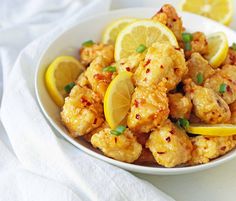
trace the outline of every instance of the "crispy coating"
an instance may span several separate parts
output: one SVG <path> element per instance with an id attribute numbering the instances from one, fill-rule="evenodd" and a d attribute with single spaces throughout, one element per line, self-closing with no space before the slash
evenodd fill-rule
<path id="1" fill-rule="evenodd" d="M 165 167 L 174 167 L 185 163 L 191 159 L 192 144 L 189 138 L 183 129 L 181 129 L 176 126 L 169 120 L 167 120 L 164 124 L 153 131 L 150 136 L 146 144 L 146 147 L 150 149 L 157 163 Z"/>
<path id="2" fill-rule="evenodd" d="M 173 32 L 177 39 L 177 40 L 181 40 L 181 34 L 183 31 L 184 30 L 182 24 L 182 20 L 178 15 L 175 9 L 172 5 L 169 4 L 165 4 L 152 18 L 152 20 L 157 21 L 167 26 Z"/>
<path id="3" fill-rule="evenodd" d="M 116 63 L 116 67 L 118 72 L 126 71 L 131 72 L 135 72 L 135 71 L 139 65 L 142 60 L 143 62 L 145 55 L 146 54 L 140 53 L 135 53 L 131 55 L 127 58 L 123 58 L 119 61 Z"/>
<path id="4" fill-rule="evenodd" d="M 140 86 L 135 89 L 135 91 L 132 96 L 131 105 L 131 110 L 128 116 L 127 120 L 127 124 L 130 129 L 138 132 L 142 132 L 147 133 L 149 132 L 157 126 L 164 122 L 168 117 L 169 113 L 168 103 L 168 99 L 166 93 L 166 89 L 163 82 L 162 82 L 157 85 L 158 86 L 154 85 L 148 87 L 144 87 Z"/>
<path id="5" fill-rule="evenodd" d="M 223 61 L 223 65 L 227 64 L 231 65 L 235 65 L 236 67 L 236 51 L 231 48 L 230 49 L 229 47 L 227 56 L 224 62 Z"/>
<path id="6" fill-rule="evenodd" d="M 212 159 L 216 158 L 228 152 L 234 148 L 236 144 L 236 141 L 233 136 L 222 137 L 202 136 L 199 136 L 191 138 L 192 143 L 194 148 L 193 147 L 192 157 L 190 161 L 189 162 L 190 165 L 202 164 L 207 163 Z"/>
<path id="7" fill-rule="evenodd" d="M 94 44 L 88 47 L 83 47 L 81 48 L 79 54 L 80 52 L 80 60 L 83 65 L 88 66 L 96 57 L 101 56 L 105 59 L 108 64 L 113 62 L 114 60 L 114 49 L 113 45 L 104 44 L 100 43 L 96 44 Z"/>
<path id="8" fill-rule="evenodd" d="M 124 133 L 118 136 L 117 136 L 110 134 L 111 129 L 107 128 L 106 128 L 93 135 L 91 139 L 91 142 L 93 146 L 100 149 L 105 155 L 120 161 L 122 161 L 130 163 L 134 162 L 140 156 L 142 149 L 142 145 L 137 142 L 136 138 L 131 131 L 127 128 Z"/>
<path id="9" fill-rule="evenodd" d="M 213 89 L 215 92 L 216 93 L 224 99 L 227 104 L 229 104 L 233 103 L 236 99 L 236 66 L 229 65 L 225 65 L 222 69 L 217 69 L 215 73 L 215 74 L 210 77 L 205 81 L 204 86 L 205 87 Z M 226 91 L 223 93 L 221 93 L 219 89 L 221 84 L 226 84 Z"/>
<path id="10" fill-rule="evenodd" d="M 236 101 L 234 102 L 233 103 L 229 105 L 231 113 L 231 118 L 229 123 L 234 124 L 236 124 Z"/>
<path id="11" fill-rule="evenodd" d="M 208 53 L 208 44 L 205 34 L 201 32 L 195 32 L 191 35 L 193 36 L 193 40 L 191 42 L 191 50 L 185 50 L 185 54 L 186 58 L 189 58 L 194 52 L 198 52 L 199 54 L 203 55 Z M 184 42 L 182 41 L 179 42 L 180 48 L 181 46 L 184 50 Z"/>
<path id="12" fill-rule="evenodd" d="M 84 74 L 86 77 L 92 90 L 99 94 L 102 101 L 106 91 L 106 90 L 110 82 L 111 82 L 113 73 L 111 72 L 104 72 L 103 69 L 105 67 L 108 65 L 107 61 L 102 56 L 101 58 L 100 56 L 95 58 L 85 72 L 85 74 Z"/>
<path id="13" fill-rule="evenodd" d="M 103 117 L 103 108 L 101 102 L 101 100 L 97 94 L 90 89 L 86 87 L 82 87 L 78 85 L 74 86 L 70 93 L 69 97 L 65 98 L 65 103 L 62 110 L 61 115 L 62 121 L 67 128 L 70 132 L 73 137 L 81 136 L 86 134 L 90 132 L 94 129 L 100 126 L 104 120 Z"/>
<path id="14" fill-rule="evenodd" d="M 185 80 L 185 91 L 187 96 L 191 98 L 193 105 L 194 114 L 204 122 L 209 124 L 213 124 L 224 123 L 228 121 L 229 121 L 231 114 L 229 107 L 225 101 L 211 89 L 209 88 L 204 87 L 196 85 L 191 79 L 187 79 L 189 80 Z"/>
<path id="15" fill-rule="evenodd" d="M 192 57 L 187 61 L 188 72 L 185 78 L 190 78 L 197 84 L 198 84 L 197 79 L 198 74 L 200 73 L 203 77 L 203 83 L 209 77 L 214 74 L 215 71 L 214 70 L 209 64 L 207 60 L 206 60 L 198 53 L 194 53 L 190 56 Z"/>
<path id="16" fill-rule="evenodd" d="M 154 43 L 148 50 L 144 61 L 140 63 L 139 67 L 137 69 L 134 74 L 134 80 L 137 86 L 148 86 L 159 83 L 164 78 L 167 80 L 166 87 L 168 91 L 174 89 L 181 80 L 183 76 L 187 73 L 187 65 L 186 67 L 184 56 L 182 51 L 173 47 L 167 43 Z"/>
<path id="17" fill-rule="evenodd" d="M 180 118 L 184 118 L 189 119 L 192 108 L 192 104 L 190 98 L 182 95 L 181 93 L 177 93 L 173 94 L 168 94 L 169 103 L 170 115 L 172 118 L 176 119 Z"/>

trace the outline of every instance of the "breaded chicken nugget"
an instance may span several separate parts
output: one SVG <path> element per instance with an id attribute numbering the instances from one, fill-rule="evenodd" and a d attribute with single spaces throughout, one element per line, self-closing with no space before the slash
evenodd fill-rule
<path id="1" fill-rule="evenodd" d="M 94 129 L 98 127 L 102 124 L 104 120 L 103 115 L 103 109 L 102 105 L 101 100 L 97 94 L 90 89 L 86 87 L 82 87 L 77 85 L 76 84 L 71 91 L 69 96 L 65 99 L 65 103 L 62 109 L 61 115 L 62 121 L 69 131 L 73 138 L 74 137 L 81 136 L 86 134 L 90 132 Z"/>
<path id="2" fill-rule="evenodd" d="M 183 129 L 179 128 L 173 124 L 170 120 L 167 120 L 164 124 L 153 131 L 150 136 L 146 144 L 146 147 L 149 148 L 158 164 L 159 164 L 165 167 L 174 167 L 185 163 L 191 159 L 192 144 L 189 138 Z"/>
<path id="3" fill-rule="evenodd" d="M 131 131 L 127 128 L 121 135 L 117 136 L 110 133 L 111 129 L 110 128 L 106 128 L 92 136 L 91 141 L 92 145 L 96 148 L 98 148 L 107 156 L 113 158 L 117 160 L 126 162 L 131 163 L 138 159 L 142 151 L 142 145 L 137 142 L 136 138 Z"/>
<path id="4" fill-rule="evenodd" d="M 186 94 L 192 101 L 194 114 L 204 122 L 210 124 L 215 124 L 224 123 L 228 121 L 229 121 L 231 114 L 229 107 L 225 101 L 211 89 L 209 88 L 204 87 L 196 85 L 191 79 L 189 79 L 184 81 L 185 85 L 185 90 Z"/>

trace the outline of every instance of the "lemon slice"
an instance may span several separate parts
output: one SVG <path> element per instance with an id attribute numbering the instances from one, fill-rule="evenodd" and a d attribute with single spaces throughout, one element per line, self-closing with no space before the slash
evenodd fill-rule
<path id="1" fill-rule="evenodd" d="M 218 67 L 222 64 L 225 59 L 227 55 L 228 49 L 228 41 L 226 35 L 222 32 L 218 32 L 212 34 L 207 37 L 208 45 L 208 55 L 205 55 L 206 58 L 212 66 L 213 68 L 217 68 Z"/>
<path id="2" fill-rule="evenodd" d="M 229 136 L 236 135 L 236 125 L 228 124 L 218 124 L 214 125 L 196 124 L 190 124 L 188 128 L 186 128 L 187 132 L 194 134 L 197 134 L 209 136 Z"/>
<path id="3" fill-rule="evenodd" d="M 131 97 L 134 90 L 134 88 L 133 84 L 131 80 L 132 73 L 126 71 L 122 71 L 124 72 L 119 73 L 112 81 L 108 87 L 108 88 L 105 94 L 104 101 L 104 111 L 106 120 L 111 128 L 113 129 L 115 128 L 125 119 L 130 108 Z"/>
<path id="4" fill-rule="evenodd" d="M 60 107 L 62 107 L 64 103 L 64 98 L 66 97 L 67 93 L 64 89 L 64 87 L 70 83 L 75 81 L 79 75 L 84 69 L 82 65 L 83 64 L 80 64 L 78 60 L 73 57 L 69 56 L 60 56 L 55 59 L 49 66 L 46 72 L 45 77 L 45 81 L 47 89 L 51 97 L 56 104 Z"/>
<path id="5" fill-rule="evenodd" d="M 233 13 L 233 9 L 232 0 L 183 0 L 180 6 L 183 11 L 193 12 L 194 13 L 205 16 L 226 25 L 229 25 L 232 19 Z"/>
<path id="6" fill-rule="evenodd" d="M 142 45 L 149 47 L 154 43 L 157 42 L 170 42 L 173 46 L 178 47 L 178 43 L 172 31 L 164 25 L 158 22 L 150 20 L 138 20 L 128 25 L 118 34 L 115 45 L 115 60 L 117 61 L 121 59 L 121 58 L 125 58 L 134 53 L 139 46 Z"/>
<path id="7" fill-rule="evenodd" d="M 118 33 L 125 27 L 132 22 L 133 22 L 137 19 L 133 18 L 122 18 L 115 21 L 108 25 L 103 33 L 102 39 L 102 43 L 109 44 L 114 44 L 116 40 Z"/>

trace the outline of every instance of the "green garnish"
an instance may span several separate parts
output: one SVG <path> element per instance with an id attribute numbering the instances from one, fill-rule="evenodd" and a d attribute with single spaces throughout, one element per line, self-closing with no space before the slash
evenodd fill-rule
<path id="1" fill-rule="evenodd" d="M 136 52 L 141 53 L 145 51 L 147 47 L 144 45 L 142 44 L 138 46 L 136 50 Z"/>
<path id="2" fill-rule="evenodd" d="M 222 83 L 219 88 L 219 92 L 222 93 L 226 92 L 227 85 L 223 83 Z"/>
<path id="3" fill-rule="evenodd" d="M 236 43 L 233 43 L 231 47 L 231 50 L 232 48 L 235 52 L 236 50 Z"/>
<path id="4" fill-rule="evenodd" d="M 182 33 L 182 39 L 184 43 L 188 43 L 192 41 L 193 39 L 193 37 L 191 33 Z"/>
<path id="5" fill-rule="evenodd" d="M 183 118 L 179 118 L 177 121 L 177 125 L 180 127 L 184 128 L 188 128 L 189 126 L 189 121 L 187 119 Z"/>
<path id="6" fill-rule="evenodd" d="M 84 42 L 83 41 L 82 46 L 87 47 L 91 46 L 95 43 L 91 40 L 89 40 Z"/>
<path id="7" fill-rule="evenodd" d="M 117 126 L 115 130 L 111 130 L 110 133 L 113 135 L 119 136 L 120 135 L 126 130 L 126 127 L 122 125 L 118 125 L 120 126 Z"/>
<path id="8" fill-rule="evenodd" d="M 64 87 L 64 90 L 68 93 L 70 93 L 71 89 L 76 85 L 74 84 L 76 83 L 72 82 L 68 84 Z"/>
<path id="9" fill-rule="evenodd" d="M 190 51 L 192 49 L 191 44 L 190 42 L 186 42 L 185 44 L 184 42 L 184 48 L 186 51 Z"/>
<path id="10" fill-rule="evenodd" d="M 197 82 L 198 84 L 202 84 L 203 82 L 203 74 L 202 73 L 198 73 L 197 76 Z"/>
<path id="11" fill-rule="evenodd" d="M 114 66 L 106 66 L 108 67 L 104 67 L 103 70 L 105 72 L 116 72 L 116 67 Z"/>

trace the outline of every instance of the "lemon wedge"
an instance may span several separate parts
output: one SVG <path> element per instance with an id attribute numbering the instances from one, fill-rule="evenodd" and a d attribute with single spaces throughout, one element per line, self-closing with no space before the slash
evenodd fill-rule
<path id="1" fill-rule="evenodd" d="M 114 44 L 116 40 L 117 36 L 122 29 L 132 22 L 133 22 L 137 19 L 133 18 L 121 18 L 113 22 L 107 26 L 103 33 L 102 39 L 102 43 L 107 44 Z"/>
<path id="2" fill-rule="evenodd" d="M 229 136 L 236 135 L 236 125 L 228 124 L 218 124 L 214 125 L 196 124 L 191 124 L 186 128 L 187 132 L 194 134 L 204 135 L 209 136 Z"/>
<path id="3" fill-rule="evenodd" d="M 222 64 L 226 57 L 228 52 L 228 41 L 226 35 L 222 32 L 217 32 L 212 34 L 207 37 L 208 45 L 208 54 L 204 56 L 209 62 L 212 66 L 213 68 L 217 68 L 218 67 Z"/>
<path id="4" fill-rule="evenodd" d="M 71 56 L 60 56 L 55 59 L 49 66 L 46 72 L 45 77 L 45 81 L 47 89 L 51 97 L 56 104 L 60 107 L 62 107 L 64 103 L 64 98 L 66 97 L 67 93 L 64 89 L 66 85 L 67 85 L 75 81 L 79 75 L 84 69 L 82 65 L 78 60 Z"/>
<path id="5" fill-rule="evenodd" d="M 122 71 L 124 72 L 119 73 L 112 81 L 108 87 L 104 97 L 104 111 L 106 120 L 111 128 L 113 129 L 117 127 L 120 123 L 124 121 L 130 108 L 131 98 L 134 88 L 133 84 L 131 80 L 132 73 L 126 71 Z"/>
<path id="6" fill-rule="evenodd" d="M 178 47 L 178 43 L 172 31 L 164 25 L 158 22 L 150 20 L 138 20 L 128 25 L 118 34 L 115 45 L 115 60 L 117 61 L 121 59 L 122 58 L 126 58 L 130 55 L 134 53 L 139 46 L 142 45 L 146 47 L 150 47 L 153 43 L 158 42 L 170 42 L 173 46 Z"/>
<path id="7" fill-rule="evenodd" d="M 180 6 L 183 11 L 186 11 L 195 13 L 210 18 L 219 22 L 226 25 L 229 25 L 232 20 L 233 12 L 233 7 L 232 0 L 183 0 Z"/>

